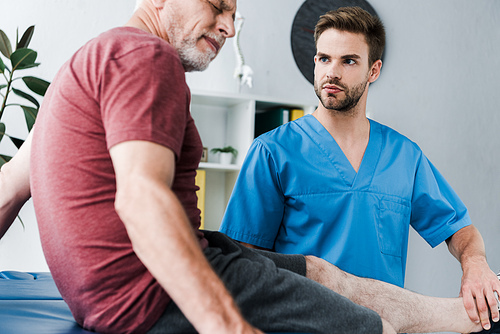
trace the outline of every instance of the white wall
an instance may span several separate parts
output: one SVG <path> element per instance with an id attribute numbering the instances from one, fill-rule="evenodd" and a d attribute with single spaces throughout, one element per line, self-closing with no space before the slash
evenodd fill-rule
<path id="1" fill-rule="evenodd" d="M 500 72 L 500 29 L 496 26 L 500 19 L 500 2 L 495 0 L 423 0 L 416 2 L 393 0 L 369 0 L 386 24 L 388 43 L 381 77 L 371 88 L 368 109 L 371 117 L 396 129 L 418 143 L 426 154 L 453 186 L 469 208 L 472 219 L 484 237 L 490 266 L 500 271 L 500 202 L 500 179 L 498 175 L 500 134 L 499 96 L 497 79 Z M 40 52 L 41 66 L 37 75 L 50 80 L 63 62 L 85 41 L 110 27 L 123 24 L 134 7 L 134 0 L 43 0 L 0 0 L 0 27 L 10 36 L 14 36 L 16 25 L 22 30 L 34 22 L 38 26 L 31 46 Z M 294 63 L 289 42 L 291 25 L 296 11 L 303 0 L 239 0 L 239 9 L 246 19 L 240 41 L 246 62 L 254 69 L 254 89 L 243 87 L 242 92 L 276 97 L 284 99 L 290 98 L 316 102 L 312 87 L 302 76 Z M 411 233 L 406 286 L 420 292 L 441 296 L 456 296 L 459 288 L 461 271 L 457 261 L 448 253 L 444 245 L 432 250 L 418 235 Z M 237 92 L 236 82 L 232 77 L 235 61 L 232 42 L 228 41 L 220 56 L 205 73 L 188 74 L 188 82 L 194 89 L 224 92 Z M 34 270 L 38 268 L 39 257 L 30 262 L 29 250 L 23 250 L 26 240 L 37 239 L 30 234 L 36 229 L 34 219 L 29 215 L 25 218 L 26 233 L 19 227 L 0 241 L 0 269 Z"/>
<path id="2" fill-rule="evenodd" d="M 238 0 L 238 10 L 245 19 L 240 38 L 240 44 L 246 63 L 254 70 L 253 87 L 243 86 L 240 92 L 273 97 L 281 99 L 290 99 L 307 102 L 313 105 L 317 104 L 317 99 L 311 85 L 301 74 L 293 59 L 290 42 L 290 30 L 296 12 L 304 1 L 300 0 Z M 237 82 L 233 77 L 234 68 L 236 64 L 234 41 L 232 39 L 227 41 L 219 56 L 213 62 L 206 71 L 187 74 L 189 85 L 194 89 L 206 90 L 208 89 L 223 92 L 238 92 Z"/>
<path id="3" fill-rule="evenodd" d="M 371 90 L 369 108 L 374 118 L 395 128 L 418 143 L 430 159 L 448 180 L 468 207 L 472 220 L 484 237 L 489 264 L 496 271 L 500 270 L 500 178 L 497 171 L 500 160 L 500 117 L 499 113 L 498 76 L 500 72 L 500 30 L 497 23 L 500 18 L 500 2 L 489 0 L 466 1 L 462 0 L 439 1 L 427 0 L 418 2 L 371 0 L 374 6 L 386 24 L 388 35 L 388 46 L 381 78 Z M 461 269 L 456 260 L 449 254 L 444 244 L 433 250 L 415 233 L 411 233 L 406 286 L 428 294 L 443 296 L 456 296 L 460 286 Z"/>

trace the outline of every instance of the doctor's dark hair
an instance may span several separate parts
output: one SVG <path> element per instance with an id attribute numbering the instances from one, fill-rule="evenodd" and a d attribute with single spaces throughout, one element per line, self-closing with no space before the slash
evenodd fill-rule
<path id="1" fill-rule="evenodd" d="M 381 59 L 385 45 L 385 29 L 381 20 L 377 17 L 372 15 L 366 11 L 359 7 L 343 7 L 336 10 L 327 12 L 327 13 L 321 16 L 316 26 L 314 35 L 316 46 L 319 38 L 323 32 L 329 29 L 337 29 L 337 30 L 363 34 L 369 47 L 369 59 L 370 65 L 376 61 Z"/>

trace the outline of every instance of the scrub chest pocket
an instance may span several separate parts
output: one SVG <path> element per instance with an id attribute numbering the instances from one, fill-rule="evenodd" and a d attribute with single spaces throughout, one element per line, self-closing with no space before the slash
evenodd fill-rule
<path id="1" fill-rule="evenodd" d="M 379 202 L 378 218 L 377 223 L 377 231 L 380 250 L 383 254 L 392 256 L 401 257 L 403 252 L 403 244 L 406 236 L 409 232 L 409 228 L 410 206 L 390 200 L 382 199 Z"/>

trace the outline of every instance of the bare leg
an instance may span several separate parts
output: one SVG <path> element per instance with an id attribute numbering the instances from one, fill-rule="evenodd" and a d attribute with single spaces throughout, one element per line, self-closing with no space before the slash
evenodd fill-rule
<path id="1" fill-rule="evenodd" d="M 481 325 L 473 323 L 469 318 L 463 305 L 462 298 L 441 298 L 424 296 L 381 281 L 357 277 L 343 271 L 324 260 L 311 256 L 306 256 L 307 266 L 307 277 L 314 280 L 358 304 L 369 308 L 375 311 L 386 321 L 390 323 L 397 333 L 412 333 L 453 331 L 461 333 L 468 333 L 482 330 Z"/>

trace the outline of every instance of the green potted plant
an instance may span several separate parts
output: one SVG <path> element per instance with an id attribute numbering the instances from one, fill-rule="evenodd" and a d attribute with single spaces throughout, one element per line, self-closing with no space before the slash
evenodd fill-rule
<path id="1" fill-rule="evenodd" d="M 20 107 L 24 113 L 26 124 L 29 132 L 31 131 L 37 115 L 40 105 L 37 99 L 23 90 L 25 88 L 19 86 L 22 81 L 29 90 L 43 97 L 50 83 L 44 80 L 31 76 L 16 77 L 14 74 L 18 71 L 36 67 L 41 64 L 36 62 L 37 52 L 28 48 L 30 42 L 34 32 L 34 26 L 30 26 L 24 33 L 19 41 L 17 33 L 14 52 L 10 41 L 4 32 L 0 29 L 0 52 L 7 60 L 4 62 L 0 56 L 0 77 L 4 79 L 5 83 L 0 79 L 0 96 L 2 99 L 0 110 L 0 141 L 7 137 L 18 149 L 23 144 L 24 140 L 7 134 L 6 129 L 6 125 L 2 121 L 5 109 L 13 107 Z M 13 93 L 22 99 L 23 103 L 8 103 L 8 97 L 13 96 L 9 93 Z M 0 154 L 0 167 L 6 162 L 10 160 L 10 156 Z"/>
<path id="2" fill-rule="evenodd" d="M 213 153 L 220 153 L 220 163 L 223 164 L 230 164 L 232 163 L 232 159 L 237 157 L 238 151 L 234 148 L 231 146 L 225 146 L 227 147 L 218 148 L 214 148 L 210 151 Z"/>

